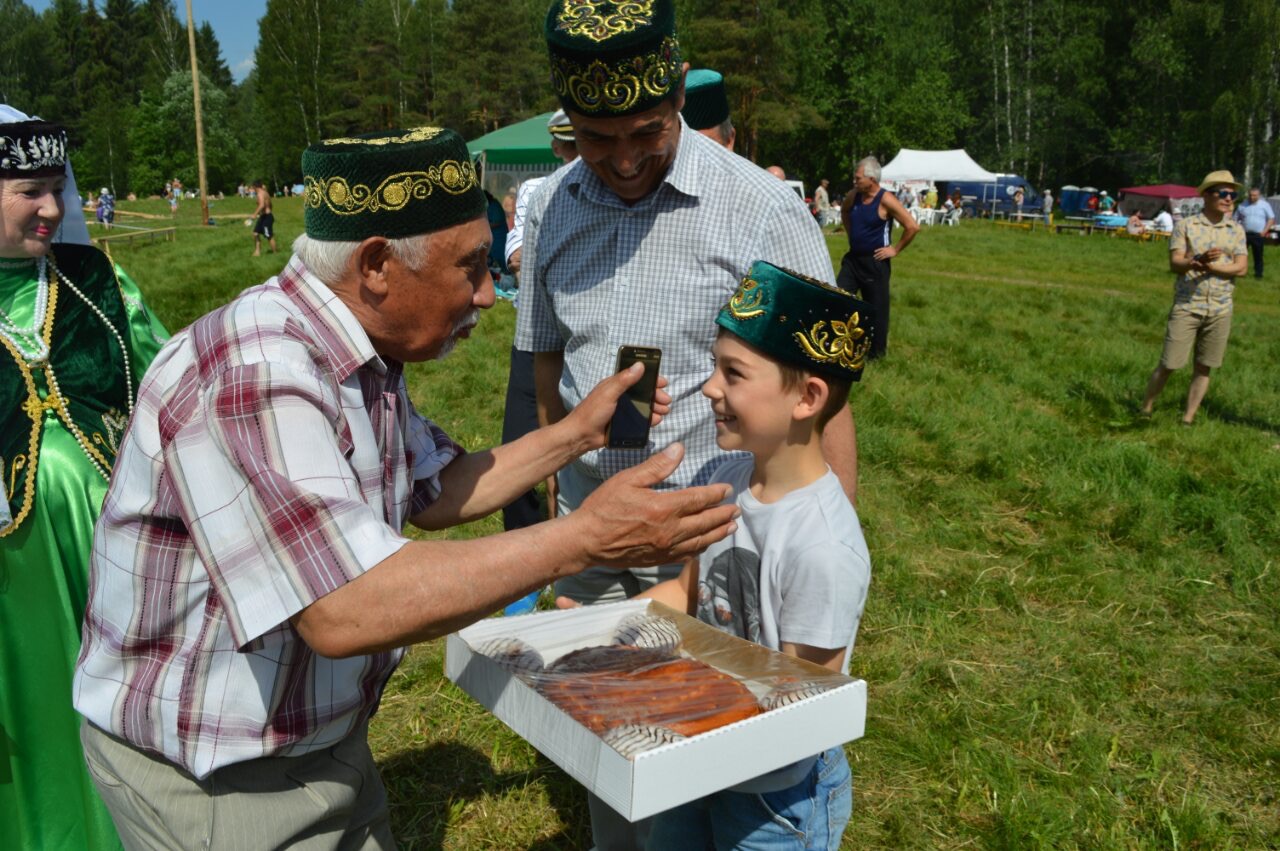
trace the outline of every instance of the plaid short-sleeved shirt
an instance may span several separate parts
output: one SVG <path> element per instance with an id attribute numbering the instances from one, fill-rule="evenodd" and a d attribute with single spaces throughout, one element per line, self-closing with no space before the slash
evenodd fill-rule
<path id="1" fill-rule="evenodd" d="M 155 360 L 143 382 L 94 538 L 83 643 L 74 683 L 74 704 L 93 724 L 203 777 L 222 766 L 267 755 L 293 755 L 331 746 L 370 716 L 403 650 L 340 660 L 318 656 L 294 631 L 289 618 L 395 553 L 405 542 L 401 525 L 439 496 L 439 472 L 462 451 L 445 434 L 413 410 L 399 364 L 379 357 L 353 313 L 294 257 L 282 273 L 174 336 Z"/>
<path id="2" fill-rule="evenodd" d="M 574 462 L 575 469 L 593 479 L 603 479 L 642 460 L 652 452 L 678 440 L 685 445 L 686 456 L 665 487 L 705 483 L 725 453 L 717 447 L 711 405 L 698 391 L 713 370 L 710 353 L 716 334 L 715 318 L 754 260 L 763 260 L 833 284 L 832 261 L 817 223 L 797 194 L 782 181 L 681 123 L 677 153 L 662 183 L 649 196 L 630 206 L 622 202 L 580 159 L 549 176 L 530 201 L 523 246 L 521 298 L 515 347 L 532 352 L 564 351 L 560 396 L 570 410 L 615 369 L 617 349 L 623 345 L 656 346 L 662 350 L 661 373 L 669 378 L 672 411 L 651 434 L 648 449 L 597 449 Z"/>
<path id="3" fill-rule="evenodd" d="M 1169 243 L 1171 251 L 1182 250 L 1189 258 L 1219 247 L 1229 257 L 1233 258 L 1247 253 L 1244 229 L 1227 215 L 1215 226 L 1203 213 L 1183 219 L 1175 225 Z M 1188 272 L 1177 276 L 1174 286 L 1174 309 L 1206 316 L 1213 316 L 1230 313 L 1233 307 L 1234 279 L 1207 273 Z"/>

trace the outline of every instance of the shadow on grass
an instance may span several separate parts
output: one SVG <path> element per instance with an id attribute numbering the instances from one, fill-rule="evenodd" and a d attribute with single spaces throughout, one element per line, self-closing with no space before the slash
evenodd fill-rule
<path id="1" fill-rule="evenodd" d="M 535 784 L 544 792 L 562 827 L 557 834 L 534 841 L 528 847 L 533 851 L 571 851 L 590 847 L 589 818 L 584 790 L 546 758 L 539 755 L 534 769 L 503 774 L 495 772 L 488 755 L 474 748 L 454 743 L 438 743 L 418 750 L 401 754 L 378 764 L 387 791 L 392 830 L 401 848 L 437 851 L 457 845 L 456 841 L 445 844 L 450 823 L 456 820 L 472 802 L 488 797 L 498 799 L 510 792 L 516 795 Z"/>
<path id="2" fill-rule="evenodd" d="M 1201 415 L 1206 415 L 1225 423 L 1250 427 L 1274 435 L 1280 434 L 1280 424 L 1239 412 L 1233 408 L 1213 401 L 1211 395 L 1204 400 L 1201 409 Z"/>

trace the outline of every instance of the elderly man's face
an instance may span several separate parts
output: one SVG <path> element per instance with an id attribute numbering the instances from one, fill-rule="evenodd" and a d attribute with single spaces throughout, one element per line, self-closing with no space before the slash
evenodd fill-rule
<path id="1" fill-rule="evenodd" d="M 491 233 L 486 218 L 482 217 L 430 234 L 426 259 L 419 269 L 412 269 L 393 256 L 387 262 L 388 292 L 378 309 L 382 324 L 375 341 L 378 352 L 405 362 L 423 361 L 442 357 L 450 352 L 459 339 L 467 337 L 479 318 L 478 310 L 494 305 L 495 293 L 487 262 Z"/>
<path id="2" fill-rule="evenodd" d="M 675 156 L 679 141 L 680 125 L 679 110 L 683 103 L 683 92 L 674 100 L 667 100 L 652 109 L 633 115 L 615 118 L 583 116 L 575 112 L 569 113 L 575 132 L 578 153 L 587 165 L 620 199 L 629 204 L 642 200 L 656 190 L 665 176 Z"/>

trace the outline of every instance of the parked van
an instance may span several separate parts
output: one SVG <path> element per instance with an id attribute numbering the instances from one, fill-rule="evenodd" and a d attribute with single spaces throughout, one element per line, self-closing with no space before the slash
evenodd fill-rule
<path id="1" fill-rule="evenodd" d="M 950 181 L 942 185 L 940 196 L 949 196 L 958 189 L 961 194 L 965 215 L 990 215 L 994 212 L 1008 213 L 1014 209 L 1013 201 L 1016 190 L 1022 188 L 1024 196 L 1022 207 L 1023 213 L 1038 214 L 1042 206 L 1042 200 L 1038 192 L 1024 177 L 1014 174 L 998 174 L 995 182 Z"/>

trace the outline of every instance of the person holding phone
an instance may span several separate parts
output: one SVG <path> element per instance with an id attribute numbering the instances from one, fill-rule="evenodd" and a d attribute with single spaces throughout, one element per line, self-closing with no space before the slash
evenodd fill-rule
<path id="1" fill-rule="evenodd" d="M 673 0 L 611 5 L 608 15 L 560 0 L 551 4 L 544 23 L 554 89 L 574 128 L 579 160 L 550 176 L 530 203 L 523 248 L 521 303 L 517 319 L 516 348 L 534 352 L 535 382 L 540 422 L 556 423 L 581 404 L 588 389 L 614 371 L 620 345 L 659 348 L 672 402 L 671 414 L 652 430 L 644 446 L 601 449 L 586 453 L 558 473 L 557 509 L 578 511 L 609 476 L 644 461 L 675 441 L 686 447 L 685 458 L 662 487 L 679 488 L 706 483 L 726 453 L 717 446 L 714 416 L 700 397 L 700 387 L 711 374 L 716 317 L 754 261 L 763 256 L 809 277 L 834 284 L 834 272 L 821 230 L 801 198 L 785 183 L 687 126 L 680 113 L 685 101 L 685 64 L 676 30 Z M 582 604 L 623 599 L 678 575 L 683 565 L 673 562 L 621 571 L 593 569 L 556 581 L 556 592 Z M 851 500 L 856 490 L 856 435 L 847 404 L 835 416 L 821 438 L 824 454 Z M 645 825 L 630 825 L 595 796 L 588 796 L 594 845 L 601 851 L 644 848 Z"/>
<path id="2" fill-rule="evenodd" d="M 1192 424 L 1209 386 L 1211 370 L 1222 365 L 1231 328 L 1234 280 L 1247 273 L 1247 251 L 1244 229 L 1230 217 L 1241 187 L 1230 171 L 1220 170 L 1209 173 L 1198 188 L 1205 202 L 1202 211 L 1175 224 L 1170 240 L 1170 271 L 1177 274 L 1174 286 L 1174 302 L 1167 320 L 1165 341 L 1160 362 L 1150 377 L 1140 412 L 1145 418 L 1152 415 L 1155 402 L 1171 374 L 1185 366 L 1194 347 L 1195 358 L 1182 423 L 1188 426 Z"/>
<path id="3" fill-rule="evenodd" d="M 671 0 L 655 0 L 649 12 L 618 10 L 616 25 L 605 34 L 572 16 L 560 1 L 549 8 L 545 29 L 556 93 L 574 128 L 579 160 L 549 176 L 529 205 L 523 244 L 521 299 L 515 347 L 534 352 L 536 393 L 542 422 L 555 422 L 580 403 L 586 391 L 615 370 L 620 345 L 659 348 L 673 401 L 672 414 L 650 434 L 644 446 L 602 449 L 587 454 L 558 474 L 558 508 L 572 512 L 604 479 L 678 440 L 687 448 L 686 457 L 665 488 L 703 484 L 724 453 L 716 445 L 713 418 L 697 396 L 710 370 L 715 317 L 755 258 L 766 256 L 811 277 L 833 283 L 833 269 L 821 231 L 802 200 L 784 183 L 689 127 L 680 115 L 684 102 L 684 71 Z M 582 603 L 626 598 L 680 571 L 677 564 L 619 572 L 591 571 L 557 582 L 556 591 Z M 827 456 L 851 497 L 856 485 L 856 450 L 852 416 L 842 410 L 823 437 Z M 631 96 L 617 102 L 591 85 L 569 86 L 568 79 L 594 80 L 584 69 L 603 61 Z"/>

